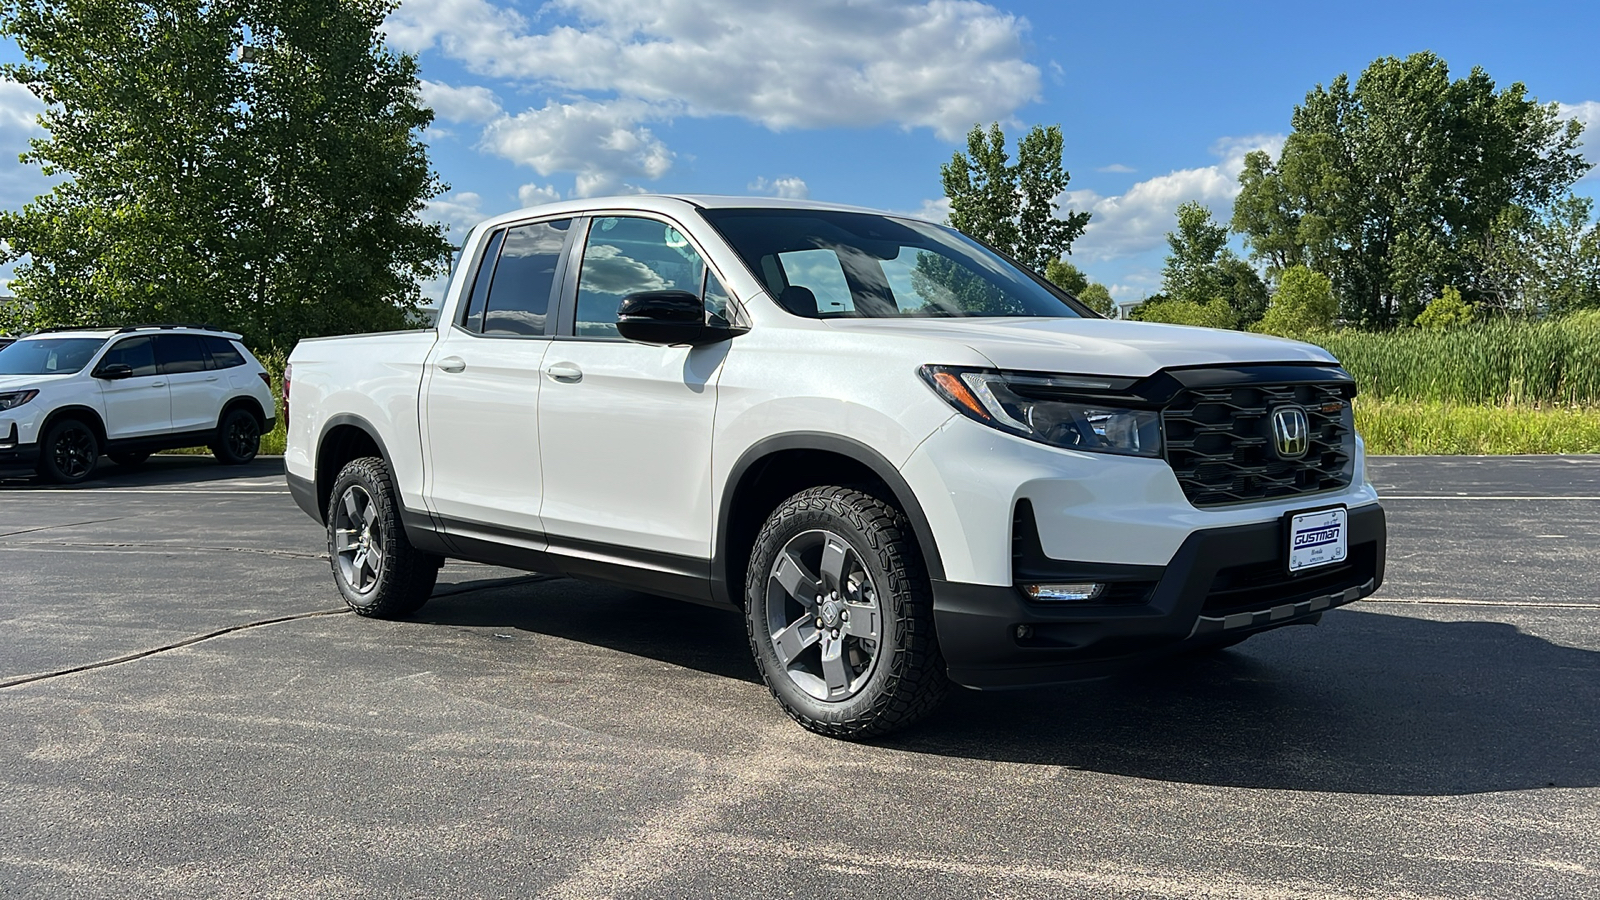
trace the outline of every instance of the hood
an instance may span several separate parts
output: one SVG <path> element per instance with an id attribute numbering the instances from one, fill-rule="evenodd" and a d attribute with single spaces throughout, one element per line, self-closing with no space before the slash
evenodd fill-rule
<path id="1" fill-rule="evenodd" d="M 985 356 L 1001 369 L 1133 377 L 1144 377 L 1164 368 L 1239 363 L 1335 363 L 1334 357 L 1325 350 L 1309 344 L 1274 337 L 1207 328 L 1115 320 L 1089 319 L 978 318 L 970 319 L 828 319 L 830 327 L 847 331 L 939 339 L 960 343 Z"/>
<path id="2" fill-rule="evenodd" d="M 52 383 L 73 377 L 71 373 L 64 375 L 0 375 L 0 392 L 6 392 L 31 389 L 40 389 Z"/>

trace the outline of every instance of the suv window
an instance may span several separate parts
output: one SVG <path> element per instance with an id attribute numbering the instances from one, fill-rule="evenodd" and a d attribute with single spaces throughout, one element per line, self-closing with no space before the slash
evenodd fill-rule
<path id="1" fill-rule="evenodd" d="M 110 348 L 99 363 L 99 368 L 111 364 L 122 363 L 130 366 L 134 377 L 152 376 L 158 374 L 151 337 L 135 337 L 119 341 Z"/>
<path id="2" fill-rule="evenodd" d="M 245 365 L 245 359 L 237 346 L 230 340 L 219 337 L 205 336 L 202 340 L 215 368 L 220 369 L 230 368 Z"/>
<path id="3" fill-rule="evenodd" d="M 571 219 L 516 226 L 507 230 L 491 280 L 482 325 L 482 334 L 537 336 L 545 334 L 545 323 L 551 302 L 555 279 Z"/>
<path id="4" fill-rule="evenodd" d="M 474 275 L 473 286 L 465 309 L 459 322 L 466 330 L 482 333 L 482 314 L 489 291 L 490 283 L 505 234 L 504 230 L 493 233 L 488 240 L 478 268 Z"/>
<path id="5" fill-rule="evenodd" d="M 606 217 L 595 220 L 590 230 L 581 268 L 576 306 L 575 333 L 583 337 L 617 337 L 617 312 L 622 299 L 631 293 L 659 290 L 681 290 L 700 295 L 706 272 L 705 264 L 688 240 L 673 227 L 657 220 L 631 217 Z"/>
<path id="6" fill-rule="evenodd" d="M 195 335 L 180 334 L 154 336 L 156 360 L 163 374 L 178 374 L 205 371 L 208 367 L 208 357 L 199 338 Z"/>

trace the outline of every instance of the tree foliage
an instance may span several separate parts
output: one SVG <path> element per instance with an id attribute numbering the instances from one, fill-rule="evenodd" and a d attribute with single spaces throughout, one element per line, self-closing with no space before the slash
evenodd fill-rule
<path id="1" fill-rule="evenodd" d="M 1337 313 L 1337 305 L 1329 277 L 1298 264 L 1284 272 L 1263 318 L 1250 329 L 1255 332 L 1287 336 L 1303 335 L 1309 332 L 1326 330 L 1332 327 Z"/>
<path id="2" fill-rule="evenodd" d="M 1477 267 L 1477 280 L 1473 286 L 1477 307 L 1528 315 L 1565 314 L 1584 309 L 1600 309 L 1600 224 L 1592 220 L 1593 201 L 1587 197 L 1568 196 L 1537 213 L 1511 206 L 1497 216 L 1488 233 L 1475 241 L 1469 250 Z"/>
<path id="3" fill-rule="evenodd" d="M 1069 253 L 1073 242 L 1082 234 L 1091 214 L 1060 211 L 1055 199 L 1064 192 L 1071 176 L 1063 167 L 1063 140 L 1060 126 L 1035 127 L 1018 143 L 1018 159 L 1011 163 L 1002 129 L 996 122 L 987 131 L 976 125 L 967 136 L 967 152 L 955 152 L 950 163 L 941 167 L 943 186 L 951 205 L 950 226 L 1003 252 L 1036 271 L 1043 272 L 1049 263 Z"/>
<path id="4" fill-rule="evenodd" d="M 1056 259 L 1050 261 L 1043 270 L 1044 277 L 1053 284 L 1076 296 L 1080 294 L 1090 286 L 1090 279 L 1071 262 L 1064 259 Z"/>
<path id="5" fill-rule="evenodd" d="M 23 260 L 12 286 L 35 326 L 180 321 L 206 322 L 236 329 L 258 346 L 285 352 L 299 337 L 405 326 L 420 301 L 419 280 L 437 274 L 450 254 L 441 228 L 419 220 L 422 204 L 443 191 L 416 136 L 433 118 L 419 103 L 415 60 L 386 50 L 379 33 L 394 0 L 0 0 L 0 31 L 17 41 L 28 61 L 2 69 L 48 104 L 41 121 L 47 132 L 23 158 L 62 180 L 20 211 L 0 214 L 0 238 Z"/>
<path id="6" fill-rule="evenodd" d="M 1091 283 L 1077 294 L 1078 300 L 1102 316 L 1115 317 L 1115 302 L 1107 287 L 1099 283 Z"/>
<path id="7" fill-rule="evenodd" d="M 1147 300 L 1131 310 L 1129 318 L 1140 321 L 1207 327 L 1221 329 L 1236 329 L 1239 324 L 1237 314 L 1225 300 L 1216 299 L 1201 303 L 1191 300 L 1156 297 Z"/>
<path id="8" fill-rule="evenodd" d="M 1163 292 L 1172 299 L 1202 305 L 1220 299 L 1232 309 L 1236 322 L 1246 325 L 1257 321 L 1265 311 L 1268 300 L 1267 290 L 1261 279 L 1251 267 L 1227 248 L 1228 228 L 1212 219 L 1211 211 L 1199 203 L 1187 202 L 1178 207 L 1178 229 L 1166 235 L 1170 250 L 1163 271 Z"/>
<path id="9" fill-rule="evenodd" d="M 1427 329 L 1442 329 L 1470 323 L 1474 318 L 1474 311 L 1472 306 L 1464 301 L 1460 292 L 1454 286 L 1446 286 L 1440 297 L 1430 302 L 1414 321 L 1417 326 Z"/>
<path id="10" fill-rule="evenodd" d="M 1384 327 L 1411 320 L 1446 285 L 1478 285 L 1481 261 L 1473 252 L 1508 207 L 1535 212 L 1560 199 L 1590 167 L 1576 152 L 1582 125 L 1560 119 L 1556 104 L 1540 105 L 1519 82 L 1500 91 L 1481 68 L 1452 81 L 1445 62 L 1429 52 L 1404 58 L 1382 58 L 1367 67 L 1353 86 L 1345 74 L 1310 92 L 1292 116 L 1293 129 L 1277 161 L 1261 151 L 1247 156 L 1232 225 L 1275 274 L 1300 263 L 1329 274 L 1345 320 L 1367 327 Z"/>

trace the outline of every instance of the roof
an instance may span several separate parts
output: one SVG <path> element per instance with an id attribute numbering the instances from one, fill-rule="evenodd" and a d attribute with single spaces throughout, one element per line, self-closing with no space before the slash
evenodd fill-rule
<path id="1" fill-rule="evenodd" d="M 609 209 L 650 211 L 667 214 L 682 213 L 687 208 L 721 209 L 736 208 L 818 210 L 865 213 L 905 217 L 901 214 L 871 208 L 816 201 L 744 196 L 697 194 L 632 194 L 625 195 L 563 200 L 500 214 L 486 220 L 481 225 L 495 226 L 534 215 L 581 215 L 589 212 Z"/>
<path id="2" fill-rule="evenodd" d="M 117 334 L 155 331 L 204 334 L 235 340 L 241 339 L 241 335 L 212 327 L 200 325 L 172 324 L 130 326 L 118 328 L 66 327 L 44 329 L 25 336 L 30 337 L 91 337 L 108 338 Z"/>

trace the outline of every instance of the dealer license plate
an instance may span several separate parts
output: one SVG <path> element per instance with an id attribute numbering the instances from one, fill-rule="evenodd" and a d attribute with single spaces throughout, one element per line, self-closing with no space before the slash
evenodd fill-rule
<path id="1" fill-rule="evenodd" d="M 1348 511 L 1343 507 L 1291 515 L 1289 521 L 1289 572 L 1295 572 L 1340 562 L 1346 559 L 1348 543 Z"/>

